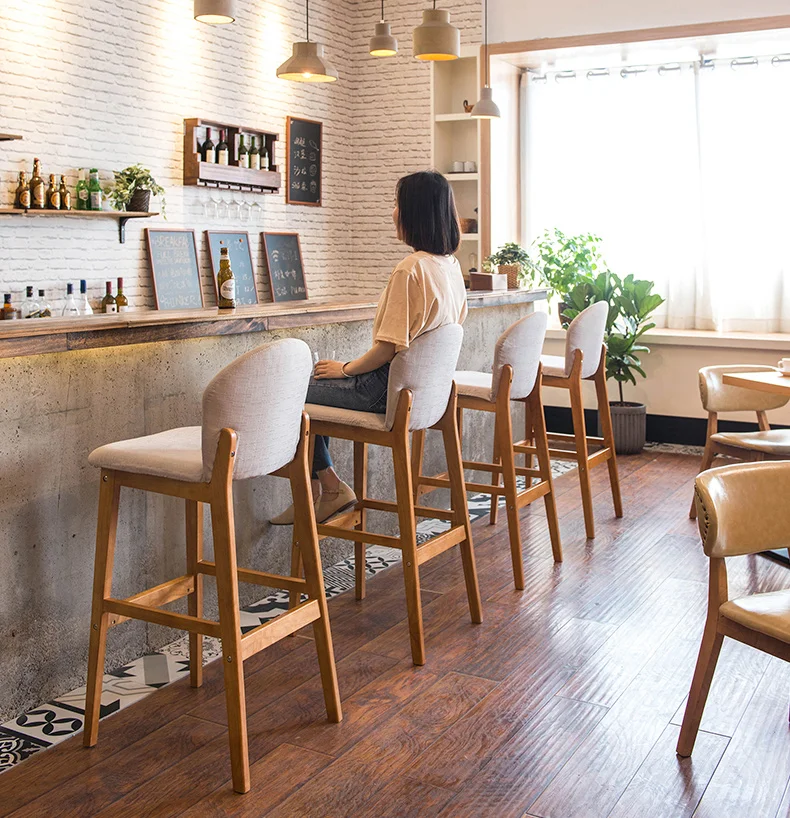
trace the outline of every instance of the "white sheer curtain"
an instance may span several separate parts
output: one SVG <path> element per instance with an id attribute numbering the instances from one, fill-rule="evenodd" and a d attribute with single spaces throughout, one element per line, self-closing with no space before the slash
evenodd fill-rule
<path id="1" fill-rule="evenodd" d="M 660 75 L 656 68 L 623 79 L 615 68 L 610 76 L 587 79 L 584 71 L 574 79 L 526 80 L 522 129 L 524 194 L 522 238 L 529 242 L 547 228 L 557 227 L 566 232 L 594 232 L 604 238 L 604 255 L 614 272 L 650 278 L 667 299 L 658 322 L 671 328 L 766 332 L 790 332 L 790 265 L 784 239 L 788 223 L 787 197 L 790 190 L 790 152 L 786 143 L 790 128 L 790 65 L 774 65 L 766 58 L 758 65 L 733 68 L 723 62 L 704 70 L 690 63 Z"/>

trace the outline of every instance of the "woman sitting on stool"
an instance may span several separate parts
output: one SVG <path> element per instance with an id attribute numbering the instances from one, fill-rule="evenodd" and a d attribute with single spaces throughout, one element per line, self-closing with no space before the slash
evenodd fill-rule
<path id="1" fill-rule="evenodd" d="M 406 350 L 414 338 L 448 324 L 463 323 L 467 313 L 466 292 L 460 265 L 454 255 L 460 243 L 460 229 L 452 188 L 441 173 L 429 171 L 411 174 L 398 180 L 393 218 L 399 239 L 415 251 L 396 266 L 380 299 L 373 327 L 373 346 L 359 358 L 344 363 L 332 360 L 321 360 L 316 365 L 307 395 L 307 402 L 345 409 L 383 414 L 386 410 L 389 367 L 396 353 Z M 312 468 L 312 483 L 316 520 L 321 523 L 356 503 L 355 493 L 336 473 L 329 453 L 327 436 L 316 436 Z M 270 521 L 277 526 L 293 524 L 294 515 L 291 507 Z"/>

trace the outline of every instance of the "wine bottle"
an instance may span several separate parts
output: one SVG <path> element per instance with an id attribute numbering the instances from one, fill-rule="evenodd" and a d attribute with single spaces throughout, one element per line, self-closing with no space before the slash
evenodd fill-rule
<path id="1" fill-rule="evenodd" d="M 67 283 L 67 295 L 65 304 L 62 311 L 62 315 L 65 317 L 78 317 L 80 314 L 80 310 L 74 296 L 72 283 Z"/>
<path id="2" fill-rule="evenodd" d="M 82 211 L 90 209 L 89 204 L 89 194 L 87 180 L 87 172 L 85 168 L 81 168 L 79 171 L 79 178 L 76 184 L 75 192 L 76 194 L 76 209 Z"/>
<path id="3" fill-rule="evenodd" d="M 31 206 L 31 197 L 30 186 L 27 180 L 27 174 L 24 170 L 19 173 L 19 184 L 16 190 L 14 208 L 23 209 L 28 210 Z"/>
<path id="4" fill-rule="evenodd" d="M 251 148 L 249 154 L 250 169 L 260 170 L 260 153 L 256 143 L 256 136 L 251 136 Z"/>
<path id="5" fill-rule="evenodd" d="M 80 314 L 86 316 L 93 315 L 93 310 L 87 295 L 87 284 L 86 280 L 80 280 Z"/>
<path id="6" fill-rule="evenodd" d="M 37 157 L 34 161 L 33 175 L 30 182 L 31 200 L 31 207 L 34 209 L 44 209 L 46 205 L 46 193 L 44 180 L 41 176 L 41 170 L 40 161 Z"/>
<path id="7" fill-rule="evenodd" d="M 89 210 L 94 211 L 102 211 L 102 189 L 99 180 L 99 174 L 97 168 L 90 168 L 90 180 L 88 185 L 89 199 Z"/>
<path id="8" fill-rule="evenodd" d="M 61 175 L 61 179 L 59 193 L 60 191 L 60 206 L 62 210 L 71 210 L 71 194 L 67 187 L 65 175 Z"/>
<path id="9" fill-rule="evenodd" d="M 211 128 L 207 128 L 207 137 L 202 147 L 202 157 L 204 162 L 211 163 L 216 163 L 215 147 L 211 137 Z"/>
<path id="10" fill-rule="evenodd" d="M 38 289 L 39 307 L 40 308 L 38 317 L 44 318 L 48 317 L 52 317 L 52 308 L 46 298 L 44 289 Z"/>
<path id="11" fill-rule="evenodd" d="M 245 138 L 243 134 L 239 138 L 238 163 L 238 167 L 246 168 L 250 168 L 249 159 L 249 152 L 245 143 Z"/>
<path id="12" fill-rule="evenodd" d="M 33 286 L 29 285 L 26 288 L 26 299 L 22 308 L 22 318 L 34 318 L 39 317 L 40 309 L 38 302 L 34 298 L 34 290 Z"/>
<path id="13" fill-rule="evenodd" d="M 227 132 L 224 130 L 220 130 L 220 142 L 217 147 L 217 164 L 224 165 L 229 165 L 229 147 L 226 140 L 226 136 Z"/>
<path id="14" fill-rule="evenodd" d="M 231 267 L 229 256 L 228 247 L 221 247 L 220 264 L 220 268 L 217 276 L 218 290 L 219 295 L 218 302 L 219 309 L 235 309 L 236 305 L 235 279 Z"/>
<path id="15" fill-rule="evenodd" d="M 123 278 L 118 276 L 117 283 L 117 294 L 115 299 L 118 312 L 129 312 L 129 303 L 127 298 L 123 292 Z"/>
<path id="16" fill-rule="evenodd" d="M 59 210 L 61 206 L 60 199 L 60 188 L 58 183 L 57 183 L 55 174 L 50 174 L 49 181 L 49 187 L 47 191 L 47 208 L 53 210 Z"/>
<path id="17" fill-rule="evenodd" d="M 4 296 L 4 301 L 2 313 L 2 319 L 7 320 L 16 319 L 17 315 L 16 311 L 11 302 L 11 294 L 7 293 Z"/>
<path id="18" fill-rule="evenodd" d="M 269 171 L 270 167 L 270 160 L 268 148 L 264 141 L 263 143 L 261 153 L 261 169 Z"/>
<path id="19" fill-rule="evenodd" d="M 112 281 L 106 281 L 106 293 L 101 302 L 102 313 L 115 313 L 118 311 L 116 301 L 112 294 Z"/>

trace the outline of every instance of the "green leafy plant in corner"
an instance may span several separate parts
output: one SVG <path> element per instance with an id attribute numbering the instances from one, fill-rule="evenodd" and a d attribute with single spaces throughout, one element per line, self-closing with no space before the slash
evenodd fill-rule
<path id="1" fill-rule="evenodd" d="M 607 346 L 606 367 L 607 379 L 615 380 L 618 384 L 620 404 L 624 404 L 623 383 L 637 384 L 635 372 L 646 378 L 639 355 L 650 352 L 649 348 L 640 342 L 642 336 L 656 326 L 649 318 L 666 299 L 652 292 L 654 285 L 651 281 L 635 279 L 632 274 L 622 278 L 608 271 L 578 282 L 564 297 L 567 305 L 562 317 L 569 321 L 593 303 L 604 301 L 609 305 L 605 334 L 605 342 Z"/>
<path id="2" fill-rule="evenodd" d="M 564 296 L 583 278 L 593 277 L 601 270 L 606 270 L 606 266 L 602 258 L 599 247 L 601 238 L 591 233 L 586 233 L 568 236 L 559 229 L 547 230 L 534 242 L 528 264 L 532 269 L 532 276 L 537 278 L 541 285 L 549 288 L 549 299 L 556 295 Z"/>
<path id="3" fill-rule="evenodd" d="M 157 183 L 150 171 L 139 164 L 135 164 L 120 171 L 114 171 L 115 182 L 109 194 L 114 206 L 118 210 L 125 210 L 136 190 L 149 190 L 153 196 L 161 197 L 160 202 L 162 215 L 165 216 L 166 205 L 164 188 Z"/>
<path id="4" fill-rule="evenodd" d="M 489 272 L 495 272 L 494 268 L 503 265 L 518 265 L 519 269 L 518 275 L 520 283 L 527 285 L 534 281 L 534 269 L 528 252 L 516 243 L 510 242 L 505 244 L 494 253 L 485 259 L 483 269 Z"/>

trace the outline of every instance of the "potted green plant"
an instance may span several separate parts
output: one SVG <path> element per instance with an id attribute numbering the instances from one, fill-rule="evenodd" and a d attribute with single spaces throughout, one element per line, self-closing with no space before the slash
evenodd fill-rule
<path id="1" fill-rule="evenodd" d="M 651 351 L 640 340 L 644 334 L 656 326 L 649 318 L 664 301 L 663 297 L 652 292 L 654 285 L 651 281 L 635 279 L 632 274 L 622 278 L 608 271 L 578 282 L 564 298 L 568 304 L 563 315 L 570 321 L 589 305 L 598 301 L 605 301 L 609 306 L 605 335 L 606 351 L 606 377 L 618 383 L 619 401 L 610 401 L 615 447 L 618 454 L 640 453 L 646 441 L 646 404 L 624 400 L 623 385 L 629 383 L 636 385 L 636 374 L 646 377 L 639 355 Z"/>
<path id="2" fill-rule="evenodd" d="M 486 259 L 486 266 L 490 269 L 497 266 L 499 274 L 508 275 L 508 289 L 517 289 L 521 286 L 528 285 L 533 279 L 534 275 L 532 270 L 529 253 L 516 243 L 510 242 L 505 244 L 493 254 Z"/>
<path id="3" fill-rule="evenodd" d="M 165 191 L 155 180 L 150 171 L 138 163 L 119 171 L 114 172 L 115 181 L 110 196 L 116 209 L 137 212 L 149 212 L 151 194 L 152 195 L 161 197 L 161 211 L 164 216 L 166 204 L 164 196 Z"/>

